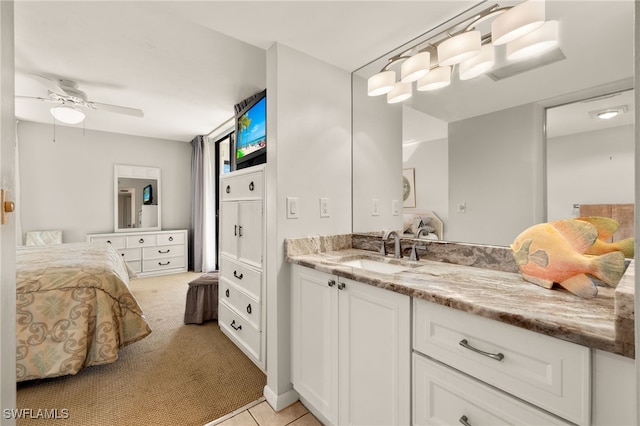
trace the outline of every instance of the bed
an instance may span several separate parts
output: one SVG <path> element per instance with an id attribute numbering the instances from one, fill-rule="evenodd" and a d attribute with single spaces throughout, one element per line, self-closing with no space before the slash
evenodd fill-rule
<path id="1" fill-rule="evenodd" d="M 111 245 L 104 243 L 67 243 L 41 246 L 21 246 L 17 248 L 16 257 L 17 278 L 16 285 L 17 345 L 16 370 L 18 382 L 22 381 L 75 374 L 84 367 L 109 363 L 117 361 L 119 349 L 150 334 L 151 330 L 138 303 L 128 287 L 130 272 L 119 253 Z"/>
<path id="2" fill-rule="evenodd" d="M 443 222 L 436 213 L 431 210 L 405 209 L 403 215 L 403 233 L 405 237 L 433 240 L 443 240 L 444 225 Z"/>

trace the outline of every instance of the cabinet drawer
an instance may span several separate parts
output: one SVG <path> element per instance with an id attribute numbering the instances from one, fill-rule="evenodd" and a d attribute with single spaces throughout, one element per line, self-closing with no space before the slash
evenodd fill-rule
<path id="1" fill-rule="evenodd" d="M 143 257 L 145 260 L 160 259 L 164 259 L 172 257 L 184 256 L 185 252 L 185 245 L 173 245 L 171 246 L 166 246 L 146 247 L 142 248 L 143 253 Z"/>
<path id="2" fill-rule="evenodd" d="M 139 248 L 134 248 L 130 249 L 120 249 L 119 251 L 121 254 L 124 260 L 128 262 L 137 261 L 141 260 L 141 249 Z"/>
<path id="3" fill-rule="evenodd" d="M 570 425 L 547 413 L 438 363 L 418 354 L 414 353 L 413 358 L 413 425 L 425 425 L 446 424 L 451 425 L 460 424 L 465 421 L 474 426 L 517 425 Z"/>
<path id="4" fill-rule="evenodd" d="M 236 340 L 248 352 L 257 360 L 261 359 L 260 353 L 261 345 L 261 333 L 235 312 L 223 301 L 219 302 L 218 322 L 220 327 Z"/>
<path id="5" fill-rule="evenodd" d="M 126 241 L 124 236 L 105 236 L 97 237 L 91 236 L 90 239 L 91 242 L 103 242 L 111 244 L 118 250 L 126 248 Z"/>
<path id="6" fill-rule="evenodd" d="M 161 246 L 166 245 L 184 245 L 185 239 L 185 233 L 181 232 L 179 233 L 167 233 L 157 234 L 157 244 Z"/>
<path id="7" fill-rule="evenodd" d="M 261 330 L 261 304 L 243 292 L 239 290 L 226 279 L 222 278 L 219 282 L 219 300 L 223 300 L 236 310 L 240 315 L 252 324 L 257 330 Z"/>
<path id="8" fill-rule="evenodd" d="M 499 322 L 414 298 L 414 349 L 418 351 L 568 420 L 580 424 L 588 424 L 590 417 L 590 353 L 588 348 Z M 463 346 L 464 343 L 486 354 L 480 353 Z M 502 359 L 494 359 L 501 353 Z M 497 355 L 493 359 L 488 354 Z"/>
<path id="9" fill-rule="evenodd" d="M 261 301 L 261 272 L 255 270 L 242 264 L 223 256 L 221 257 L 220 270 L 220 277 L 226 279 L 233 284 L 239 287 L 257 301 Z"/>
<path id="10" fill-rule="evenodd" d="M 252 198 L 262 198 L 264 191 L 263 174 L 261 171 L 238 176 L 226 177 L 221 183 L 221 187 L 222 201 L 228 200 Z"/>
<path id="11" fill-rule="evenodd" d="M 130 261 L 127 261 L 128 266 L 135 272 L 138 273 L 142 272 L 142 261 L 140 260 L 134 260 Z"/>
<path id="12" fill-rule="evenodd" d="M 126 237 L 126 248 L 142 247 L 157 246 L 157 234 L 146 234 L 144 235 L 134 235 Z"/>
<path id="13" fill-rule="evenodd" d="M 184 268 L 185 264 L 184 257 L 169 257 L 171 258 L 155 259 L 150 260 L 144 259 L 142 263 L 144 273 L 145 272 L 161 270 L 180 268 Z"/>

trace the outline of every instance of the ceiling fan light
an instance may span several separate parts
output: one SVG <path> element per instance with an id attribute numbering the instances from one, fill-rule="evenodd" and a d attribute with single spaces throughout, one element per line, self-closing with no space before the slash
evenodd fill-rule
<path id="1" fill-rule="evenodd" d="M 430 91 L 445 87 L 449 85 L 451 81 L 451 66 L 445 66 L 443 67 L 439 67 L 433 70 L 428 74 L 422 78 L 417 81 L 416 85 L 417 91 Z"/>
<path id="2" fill-rule="evenodd" d="M 86 115 L 81 111 L 73 107 L 63 105 L 61 106 L 57 106 L 50 109 L 52 116 L 57 120 L 63 123 L 68 124 L 77 124 L 83 121 Z"/>
<path id="3" fill-rule="evenodd" d="M 541 54 L 555 47 L 558 43 L 558 21 L 549 21 L 535 31 L 511 42 L 507 44 L 506 54 L 508 60 L 520 60 Z"/>
<path id="4" fill-rule="evenodd" d="M 477 30 L 472 30 L 470 31 L 466 31 L 448 39 L 439 44 L 437 48 L 437 52 L 440 66 L 454 65 L 470 58 L 478 54 L 481 49 L 481 33 Z"/>
<path id="5" fill-rule="evenodd" d="M 420 52 L 406 60 L 401 67 L 401 83 L 411 83 L 421 78 L 429 72 L 431 63 L 431 56 L 429 52 Z"/>
<path id="6" fill-rule="evenodd" d="M 412 96 L 412 85 L 403 83 L 398 81 L 395 86 L 387 95 L 387 102 L 391 104 L 394 103 L 398 103 L 404 101 Z"/>
<path id="7" fill-rule="evenodd" d="M 495 45 L 502 45 L 528 34 L 540 27 L 545 21 L 545 4 L 544 0 L 528 0 L 516 6 L 515 6 L 498 16 L 491 24 L 492 42 Z"/>
<path id="8" fill-rule="evenodd" d="M 481 53 L 459 64 L 459 76 L 460 80 L 468 80 L 485 73 L 487 71 L 492 68 L 495 62 L 494 55 L 494 48 L 490 43 L 482 46 Z"/>
<path id="9" fill-rule="evenodd" d="M 377 96 L 389 93 L 394 87 L 396 83 L 395 76 L 395 71 L 389 70 L 391 71 L 383 71 L 376 74 L 372 76 L 368 79 L 368 96 Z"/>

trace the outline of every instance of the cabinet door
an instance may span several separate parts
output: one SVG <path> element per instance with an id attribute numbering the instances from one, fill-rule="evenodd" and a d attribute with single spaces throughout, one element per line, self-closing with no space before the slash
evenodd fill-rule
<path id="1" fill-rule="evenodd" d="M 236 258 L 238 240 L 237 236 L 238 230 L 238 224 L 237 220 L 238 214 L 238 204 L 235 202 L 222 202 L 220 208 L 220 230 L 219 241 L 221 254 Z"/>
<path id="2" fill-rule="evenodd" d="M 410 421 L 410 298 L 404 295 L 346 279 L 340 278 L 339 305 L 339 398 L 339 425 L 408 425 Z"/>
<path id="3" fill-rule="evenodd" d="M 330 275 L 297 265 L 292 265 L 292 288 L 291 293 L 292 313 L 291 317 L 292 363 L 292 381 L 295 389 L 331 424 L 337 424 L 338 394 L 338 371 L 337 300 L 338 296 L 337 279 Z"/>
<path id="4" fill-rule="evenodd" d="M 260 268 L 262 267 L 262 233 L 263 229 L 262 210 L 262 200 L 256 200 L 254 201 L 246 201 L 238 202 L 238 230 L 237 234 L 238 246 L 237 259 L 250 265 Z"/>

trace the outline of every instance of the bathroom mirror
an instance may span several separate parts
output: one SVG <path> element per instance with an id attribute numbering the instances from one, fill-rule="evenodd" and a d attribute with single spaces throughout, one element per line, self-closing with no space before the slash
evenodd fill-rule
<path id="1" fill-rule="evenodd" d="M 402 228 L 402 207 L 398 213 L 393 205 L 403 205 L 402 179 L 403 169 L 413 169 L 416 209 L 433 210 L 444 220 L 444 240 L 507 246 L 523 229 L 547 219 L 547 186 L 545 121 L 548 108 L 632 89 L 633 79 L 634 1 L 599 1 L 579 2 L 546 0 L 546 20 L 559 20 L 559 47 L 548 55 L 517 64 L 507 63 L 505 50 L 496 49 L 496 65 L 485 75 L 462 81 L 455 66 L 449 87 L 429 92 L 417 92 L 414 84 L 412 97 L 402 103 L 388 104 L 385 96 L 367 97 L 367 79 L 381 70 L 389 57 L 404 51 L 421 39 L 425 40 L 442 29 L 435 26 L 423 36 L 353 72 L 353 232 L 366 232 Z M 484 3 L 466 11 L 455 11 L 469 17 L 490 4 Z M 597 179 L 597 170 L 590 176 L 572 176 L 573 179 Z M 572 204 L 582 202 L 573 197 L 563 202 Z"/>
<path id="2" fill-rule="evenodd" d="M 160 169 L 153 167 L 122 165 L 114 165 L 114 232 L 148 231 L 161 229 L 161 202 Z"/>

